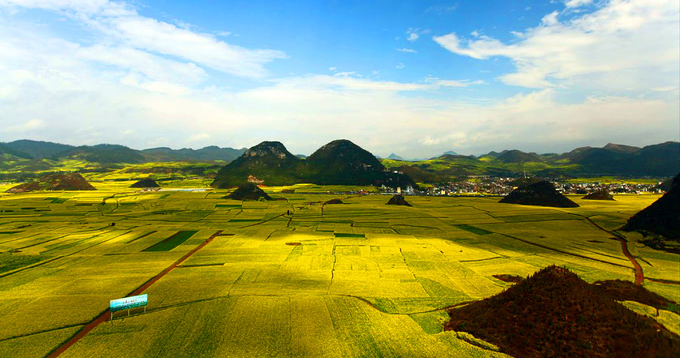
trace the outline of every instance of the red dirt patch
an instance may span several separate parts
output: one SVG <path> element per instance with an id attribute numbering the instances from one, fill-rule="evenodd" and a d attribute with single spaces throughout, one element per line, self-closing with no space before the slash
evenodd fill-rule
<path id="1" fill-rule="evenodd" d="M 518 357 L 677 357 L 679 350 L 679 337 L 651 318 L 641 316 L 628 309 L 566 269 L 551 265 L 499 294 L 463 307 L 449 310 L 450 320 L 445 326 L 445 330 L 464 331 L 498 346 L 502 352 Z"/>

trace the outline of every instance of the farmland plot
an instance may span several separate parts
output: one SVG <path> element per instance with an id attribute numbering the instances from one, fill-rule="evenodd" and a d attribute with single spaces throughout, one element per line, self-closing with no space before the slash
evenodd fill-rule
<path id="1" fill-rule="evenodd" d="M 408 198 L 413 207 L 385 206 L 389 197 L 381 195 L 341 198 L 345 204 L 321 205 L 336 196 L 324 195 L 324 188 L 307 185 L 295 186 L 295 190 L 314 190 L 320 194 L 277 194 L 286 199 L 268 202 L 245 202 L 223 199 L 224 192 L 136 192 L 107 182 L 98 192 L 65 192 L 6 195 L 0 196 L 0 355 L 10 351 L 14 357 L 39 357 L 47 354 L 108 308 L 108 300 L 123 297 L 177 262 L 175 267 L 143 292 L 149 296 L 148 311 L 101 324 L 65 352 L 66 357 L 97 356 L 320 356 L 324 357 L 391 356 L 442 357 L 456 352 L 464 356 L 505 356 L 467 334 L 442 330 L 446 308 L 495 295 L 511 285 L 492 276 L 500 274 L 526 276 L 551 263 L 568 267 L 589 282 L 606 279 L 634 280 L 634 268 L 607 231 L 619 228 L 631 214 L 651 203 L 654 197 L 628 197 L 607 203 L 586 203 L 583 207 L 563 210 L 496 203 L 499 198 Z M 630 241 L 629 249 L 642 265 L 645 276 L 659 281 L 645 280 L 644 287 L 679 302 L 679 286 L 658 280 L 679 281 L 679 256 L 652 250 Z M 678 315 L 663 310 L 658 319 L 678 332 Z M 177 261 L 211 238 L 211 242 L 182 261 Z M 627 303 L 642 312 L 648 308 Z"/>

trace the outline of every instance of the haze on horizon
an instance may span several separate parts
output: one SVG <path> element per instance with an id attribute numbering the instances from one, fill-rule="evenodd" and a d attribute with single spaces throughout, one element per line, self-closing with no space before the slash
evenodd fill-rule
<path id="1" fill-rule="evenodd" d="M 385 156 L 393 152 L 407 158 L 434 156 L 450 150 L 469 155 L 511 149 L 540 152 L 563 152 L 585 145 L 602 146 L 609 142 L 641 146 L 679 139 L 679 39 L 679 2 L 671 0 L 428 1 L 327 2 L 307 1 L 251 1 L 225 5 L 206 1 L 0 0 L 0 142 L 25 138 L 75 144 L 117 143 L 140 149 L 159 146 L 200 148 L 209 145 L 239 148 L 252 146 L 264 140 L 280 140 L 291 152 L 308 154 L 333 139 L 347 138 L 375 154 Z"/>

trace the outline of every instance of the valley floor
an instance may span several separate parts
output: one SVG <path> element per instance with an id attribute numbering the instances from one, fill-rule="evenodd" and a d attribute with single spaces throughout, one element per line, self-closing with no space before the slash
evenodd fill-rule
<path id="1" fill-rule="evenodd" d="M 120 311 L 114 321 L 103 322 L 63 352 L 62 357 L 124 356 L 129 357 L 287 356 L 342 357 L 369 356 L 435 357 L 448 356 L 505 356 L 494 347 L 464 333 L 441 330 L 448 317 L 445 308 L 495 295 L 511 285 L 492 276 L 498 274 L 527 276 L 550 264 L 565 266 L 589 282 L 608 279 L 635 280 L 634 264 L 624 255 L 621 243 L 606 231 L 618 229 L 629 217 L 659 198 L 655 195 L 619 195 L 615 201 L 588 201 L 573 197 L 580 208 L 558 209 L 496 203 L 500 198 L 407 197 L 413 207 L 386 206 L 389 196 L 377 195 L 346 197 L 318 194 L 273 194 L 282 200 L 267 202 L 244 202 L 222 199 L 226 191 L 187 192 L 179 191 L 137 192 L 120 184 L 91 192 L 0 194 L 0 356 L 39 357 L 48 355 L 108 308 L 109 300 L 127 296 L 214 235 L 212 240 L 143 291 L 150 301 L 145 314 L 137 308 L 130 317 Z M 636 234 L 627 234 L 627 247 L 642 269 L 644 287 L 679 303 L 679 255 L 656 251 L 637 243 Z M 628 307 L 651 316 L 678 334 L 679 315 L 632 302 L 623 302 Z M 345 204 L 321 205 L 332 198 L 341 198 Z"/>

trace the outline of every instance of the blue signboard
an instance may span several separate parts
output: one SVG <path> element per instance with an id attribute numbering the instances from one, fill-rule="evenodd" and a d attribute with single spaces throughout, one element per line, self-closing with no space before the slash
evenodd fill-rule
<path id="1" fill-rule="evenodd" d="M 147 294 L 137 296 L 127 297 L 110 301 L 110 311 L 113 312 L 130 309 L 132 308 L 146 306 L 147 304 Z"/>

